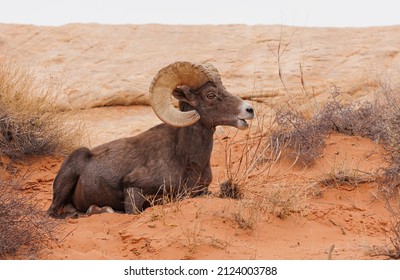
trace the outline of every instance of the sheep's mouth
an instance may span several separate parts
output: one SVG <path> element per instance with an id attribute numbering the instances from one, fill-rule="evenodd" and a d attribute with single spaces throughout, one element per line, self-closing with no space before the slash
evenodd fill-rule
<path id="1" fill-rule="evenodd" d="M 237 123 L 237 128 L 242 130 L 248 128 L 249 125 L 248 124 L 246 120 L 244 119 L 238 118 Z"/>

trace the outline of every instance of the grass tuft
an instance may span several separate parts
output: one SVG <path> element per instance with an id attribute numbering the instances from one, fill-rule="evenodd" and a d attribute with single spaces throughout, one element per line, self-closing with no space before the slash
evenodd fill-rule
<path id="1" fill-rule="evenodd" d="M 76 147 L 81 141 L 83 134 L 80 124 L 70 119 L 73 115 L 73 111 L 67 111 L 60 105 L 61 93 L 55 88 L 46 88 L 34 78 L 33 73 L 4 60 L 0 60 L 0 155 L 4 155 L 12 158 L 20 158 L 25 155 L 34 155 L 58 153 L 65 153 Z"/>
<path id="2" fill-rule="evenodd" d="M 219 184 L 220 190 L 219 197 L 222 198 L 228 198 L 239 199 L 243 198 L 243 191 L 239 184 L 235 182 L 231 179 L 229 179 Z"/>

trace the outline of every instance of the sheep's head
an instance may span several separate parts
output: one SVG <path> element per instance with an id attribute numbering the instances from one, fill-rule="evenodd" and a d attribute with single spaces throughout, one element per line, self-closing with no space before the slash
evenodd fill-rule
<path id="1" fill-rule="evenodd" d="M 223 85 L 219 74 L 216 68 L 210 64 L 199 65 L 188 62 L 176 62 L 160 70 L 154 79 L 150 87 L 151 103 L 154 111 L 161 120 L 170 125 L 177 127 L 183 127 L 191 125 L 195 123 L 199 120 L 209 127 L 214 127 L 218 125 L 227 125 L 236 127 L 240 129 L 244 129 L 248 126 L 246 120 L 254 117 L 253 107 L 238 97 L 234 96 L 227 91 Z M 181 104 L 181 108 L 185 108 L 184 112 L 175 108 L 172 103 L 171 96 L 173 96 L 179 100 Z"/>

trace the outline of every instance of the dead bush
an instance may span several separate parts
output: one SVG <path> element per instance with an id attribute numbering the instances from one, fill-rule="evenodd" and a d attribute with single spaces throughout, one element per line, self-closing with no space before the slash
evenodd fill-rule
<path id="1" fill-rule="evenodd" d="M 345 104 L 340 100 L 341 94 L 335 89 L 331 94 L 325 104 L 311 117 L 304 117 L 302 113 L 293 109 L 292 107 L 278 109 L 276 115 L 276 121 L 277 127 L 271 135 L 271 145 L 278 152 L 283 152 L 292 157 L 297 161 L 305 165 L 311 165 L 322 153 L 325 146 L 325 140 L 329 133 L 334 132 L 342 133 L 348 135 L 356 135 L 369 138 L 375 141 L 386 141 L 388 138 L 387 124 L 381 114 L 386 110 L 382 107 L 367 101 L 361 102 L 353 102 L 349 104 Z"/>
<path id="2" fill-rule="evenodd" d="M 356 135 L 377 141 L 384 137 L 385 132 L 382 123 L 380 108 L 368 101 L 360 102 L 356 101 L 349 104 L 345 104 L 339 100 L 341 95 L 336 89 L 331 95 L 326 104 L 321 109 L 316 117 L 316 122 L 320 127 L 324 127 L 326 131 L 333 131 L 348 135 Z"/>
<path id="3" fill-rule="evenodd" d="M 32 73 L 3 60 L 0 60 L 0 154 L 5 155 L 11 158 L 19 158 L 27 154 L 49 154 L 57 152 L 61 153 L 66 152 L 78 145 L 81 140 L 82 134 L 82 130 L 80 124 L 76 121 L 69 120 L 73 113 L 72 111 L 67 111 L 60 106 L 61 93 L 55 88 L 46 88 L 34 78 Z"/>
<path id="4" fill-rule="evenodd" d="M 18 182 L 7 182 L 0 180 L 0 258 L 5 259 L 19 258 L 20 259 L 35 259 L 37 253 L 52 237 L 58 229 L 58 221 L 46 218 L 43 211 L 38 208 L 34 195 L 26 195 L 17 190 L 20 187 Z"/>
<path id="5" fill-rule="evenodd" d="M 382 130 L 381 136 L 380 138 L 384 148 L 387 152 L 389 162 L 390 162 L 389 166 L 383 169 L 383 175 L 381 181 L 382 188 L 381 188 L 386 195 L 391 197 L 398 192 L 400 184 L 400 98 L 398 93 L 400 92 L 400 84 L 395 82 L 383 80 L 382 81 L 376 96 L 376 114 L 381 121 L 380 126 Z"/>
<path id="6" fill-rule="evenodd" d="M 317 118 L 306 119 L 300 112 L 286 109 L 279 109 L 276 114 L 276 121 L 277 127 L 271 135 L 270 139 L 271 141 L 271 146 L 274 150 L 276 154 L 282 153 L 296 161 L 306 165 L 311 165 L 321 154 L 325 146 L 324 141 L 327 135 L 326 127 L 320 125 Z"/>

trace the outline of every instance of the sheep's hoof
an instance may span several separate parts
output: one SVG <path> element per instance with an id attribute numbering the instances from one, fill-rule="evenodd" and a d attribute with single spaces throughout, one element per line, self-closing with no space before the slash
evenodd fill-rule
<path id="1" fill-rule="evenodd" d="M 96 205 L 91 205 L 86 212 L 86 214 L 90 216 L 91 215 L 95 214 L 108 213 L 114 213 L 114 210 L 110 207 L 108 206 L 100 207 Z"/>

